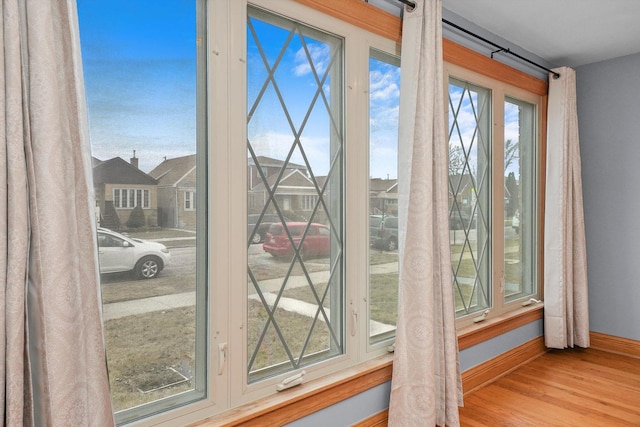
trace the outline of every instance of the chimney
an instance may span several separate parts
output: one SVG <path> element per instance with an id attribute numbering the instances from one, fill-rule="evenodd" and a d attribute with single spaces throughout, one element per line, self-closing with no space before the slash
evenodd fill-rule
<path id="1" fill-rule="evenodd" d="M 138 166 L 139 163 L 138 162 L 139 159 L 136 157 L 136 153 L 134 149 L 133 152 L 133 157 L 130 158 L 130 164 L 136 168 L 140 168 Z"/>

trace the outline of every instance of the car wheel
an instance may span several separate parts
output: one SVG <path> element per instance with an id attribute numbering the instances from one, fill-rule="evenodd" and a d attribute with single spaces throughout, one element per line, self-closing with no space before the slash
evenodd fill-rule
<path id="1" fill-rule="evenodd" d="M 387 250 L 390 251 L 394 251 L 396 248 L 397 250 L 397 242 L 395 238 L 390 238 L 387 243 Z"/>
<path id="2" fill-rule="evenodd" d="M 252 241 L 252 243 L 256 244 L 261 242 L 262 240 L 262 235 L 261 237 L 260 233 L 256 232 L 253 236 Z"/>
<path id="3" fill-rule="evenodd" d="M 146 256 L 139 260 L 134 269 L 136 276 L 140 279 L 150 279 L 156 277 L 162 269 L 160 260 L 156 257 L 152 256 Z"/>

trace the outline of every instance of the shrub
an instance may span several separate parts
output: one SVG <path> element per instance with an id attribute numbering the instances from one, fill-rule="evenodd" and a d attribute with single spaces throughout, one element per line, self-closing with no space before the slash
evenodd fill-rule
<path id="1" fill-rule="evenodd" d="M 145 226 L 145 217 L 144 212 L 141 206 L 136 206 L 132 211 L 126 224 L 130 228 L 139 228 Z"/>

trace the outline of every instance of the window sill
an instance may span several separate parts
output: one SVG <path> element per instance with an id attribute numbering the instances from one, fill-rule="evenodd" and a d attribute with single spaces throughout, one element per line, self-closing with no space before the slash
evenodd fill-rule
<path id="1" fill-rule="evenodd" d="M 227 411 L 210 418 L 191 424 L 191 427 L 227 426 L 244 426 L 284 425 L 391 380 L 392 370 L 393 354 L 388 354 L 350 368 L 263 399 Z M 543 314 L 543 303 L 528 307 L 524 307 L 501 316 L 458 330 L 459 349 L 462 350 L 542 318 Z"/>
<path id="2" fill-rule="evenodd" d="M 391 380 L 393 354 L 387 354 L 320 379 L 312 381 L 274 395 L 230 410 L 210 418 L 191 424 L 190 427 L 231 426 L 250 426 L 283 425 L 289 423 Z"/>
<path id="3" fill-rule="evenodd" d="M 519 327 L 537 320 L 542 319 L 544 306 L 542 302 L 534 305 L 517 309 L 496 317 L 462 328 L 458 330 L 458 343 L 459 351 L 468 348 L 510 331 Z"/>

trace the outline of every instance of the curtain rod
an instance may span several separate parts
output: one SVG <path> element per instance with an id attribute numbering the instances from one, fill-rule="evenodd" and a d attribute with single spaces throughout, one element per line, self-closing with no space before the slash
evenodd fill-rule
<path id="1" fill-rule="evenodd" d="M 491 58 L 493 59 L 494 54 L 502 52 L 512 55 L 519 59 L 544 70 L 552 74 L 555 79 L 559 78 L 560 74 L 550 69 L 528 59 L 512 51 L 508 48 L 506 48 L 497 44 L 454 23 L 442 18 L 442 22 L 454 28 L 478 39 L 498 49 L 498 50 L 491 52 Z M 416 7 L 416 3 L 410 0 L 396 0 L 412 9 Z"/>

